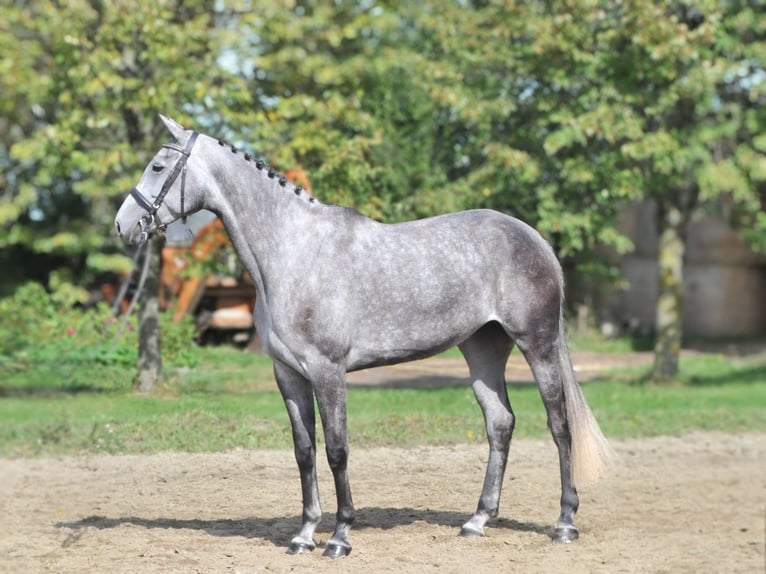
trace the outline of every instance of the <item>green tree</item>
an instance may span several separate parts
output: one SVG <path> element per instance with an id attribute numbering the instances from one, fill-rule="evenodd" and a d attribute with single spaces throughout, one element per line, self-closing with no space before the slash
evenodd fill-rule
<path id="1" fill-rule="evenodd" d="M 615 226 L 624 202 L 648 197 L 658 204 L 660 294 L 657 306 L 657 378 L 675 374 L 681 337 L 683 251 L 687 221 L 703 206 L 731 200 L 744 230 L 764 223 L 757 190 L 761 179 L 762 71 L 758 66 L 763 48 L 755 3 L 700 1 L 692 8 L 682 3 L 648 2 L 435 2 L 275 2 L 245 19 L 252 28 L 250 86 L 260 107 L 253 124 L 265 148 L 287 165 L 304 163 L 324 198 L 357 205 L 372 216 L 392 220 L 464 207 L 485 206 L 502 209 L 531 223 L 550 239 L 562 258 L 574 260 L 581 272 L 614 274 L 596 255 L 598 246 L 609 245 L 624 253 L 631 245 Z"/>
<path id="2" fill-rule="evenodd" d="M 445 180 L 443 166 L 433 159 L 440 153 L 437 136 L 441 127 L 428 94 L 413 78 L 408 65 L 410 47 L 397 43 L 403 34 L 400 14 L 389 6 L 397 3 L 345 1 L 333 2 L 279 0 L 257 5 L 257 9 L 241 9 L 236 25 L 241 34 L 235 61 L 243 76 L 248 78 L 254 106 L 251 111 L 251 121 L 236 132 L 241 139 L 249 139 L 259 152 L 283 171 L 301 165 L 308 172 L 312 186 L 324 200 L 357 207 L 371 217 L 392 221 L 433 213 L 435 205 L 420 197 L 424 190 L 438 190 Z M 451 200 L 445 194 L 438 201 L 442 210 Z"/>
<path id="3" fill-rule="evenodd" d="M 626 169 L 637 170 L 642 197 L 654 199 L 658 209 L 659 249 L 658 253 L 659 295 L 657 304 L 654 379 L 669 379 L 677 373 L 682 336 L 683 289 L 683 266 L 687 225 L 696 212 L 730 203 L 737 214 L 735 221 L 744 230 L 764 223 L 757 188 L 764 183 L 763 110 L 766 82 L 758 56 L 763 56 L 762 5 L 758 14 L 745 2 L 697 2 L 693 8 L 683 4 L 626 2 L 608 42 L 610 83 L 618 87 L 621 99 L 640 120 L 640 132 L 627 139 L 620 147 Z"/>
<path id="4" fill-rule="evenodd" d="M 554 244 L 560 256 L 588 274 L 609 269 L 596 256 L 598 246 L 608 245 L 625 252 L 631 245 L 614 224 L 624 201 L 650 197 L 659 206 L 661 299 L 658 305 L 657 376 L 673 376 L 680 344 L 681 290 L 686 222 L 699 210 L 726 202 L 747 239 L 766 250 L 764 103 L 764 5 L 758 0 L 671 2 L 564 0 L 558 2 L 299 0 L 216 2 L 107 2 L 77 0 L 67 3 L 19 1 L 5 11 L 0 27 L 0 50 L 13 56 L 0 61 L 0 160 L 3 203 L 0 207 L 0 257 L 46 256 L 46 264 L 61 267 L 52 280 L 117 266 L 123 260 L 109 230 L 115 207 L 163 137 L 154 118 L 159 110 L 247 146 L 283 170 L 302 165 L 322 199 L 355 206 L 374 218 L 393 221 L 469 207 L 500 208 L 533 224 Z"/>
<path id="5" fill-rule="evenodd" d="M 560 31 L 551 28 L 552 15 L 543 4 L 428 2 L 324 2 L 283 0 L 243 12 L 236 28 L 243 30 L 237 63 L 248 81 L 256 105 L 247 135 L 283 170 L 299 163 L 308 170 L 313 185 L 326 200 L 355 205 L 373 217 L 393 221 L 468 207 L 495 206 L 529 221 L 555 242 L 562 256 L 581 254 L 602 242 L 624 249 L 630 244 L 613 229 L 618 198 L 633 193 L 625 181 L 612 182 L 615 134 L 608 134 L 590 159 L 571 153 L 565 158 L 556 156 L 576 134 L 561 132 L 549 142 L 552 131 L 566 119 L 558 117 L 560 104 L 574 97 L 582 109 L 588 107 L 599 87 L 578 79 L 580 59 L 568 55 L 570 49 L 585 57 L 592 45 L 576 45 L 587 32 L 571 14 L 561 25 L 572 35 L 549 47 L 546 38 Z M 559 66 L 550 66 L 551 51 L 555 51 Z"/>
<path id="6" fill-rule="evenodd" d="M 237 78 L 216 63 L 226 44 L 225 30 L 216 26 L 215 1 L 125 1 L 76 0 L 64 3 L 44 1 L 18 2 L 4 11 L 4 20 L 0 27 L 0 44 L 6 55 L 0 80 L 0 106 L 5 136 L 0 144 L 0 159 L 9 175 L 3 182 L 5 203 L 0 211 L 0 251 L 20 253 L 29 260 L 46 253 L 48 265 L 52 255 L 59 266 L 47 278 L 49 286 L 86 279 L 95 271 L 119 269 L 126 261 L 111 229 L 116 207 L 136 181 L 164 134 L 156 116 L 161 111 L 187 121 L 192 117 L 204 117 L 210 122 L 220 121 L 218 107 L 249 96 Z M 161 368 L 157 297 L 160 243 L 152 240 L 145 256 L 153 263 L 140 308 L 140 335 L 137 389 L 145 392 L 153 387 Z"/>
<path id="7" fill-rule="evenodd" d="M 623 252 L 631 243 L 614 227 L 625 200 L 652 199 L 658 207 L 660 295 L 657 304 L 656 379 L 670 378 L 677 372 L 681 338 L 683 259 L 687 223 L 699 210 L 731 205 L 735 222 L 755 247 L 764 248 L 764 115 L 766 43 L 762 24 L 766 8 L 762 2 L 650 2 L 630 1 L 617 2 L 491 3 L 432 4 L 417 15 L 422 54 L 428 65 L 416 68 L 436 98 L 450 101 L 463 130 L 457 143 L 464 152 L 467 168 L 452 185 L 464 185 L 471 204 L 497 207 L 529 221 L 553 242 L 562 257 L 574 255 L 582 271 L 605 270 L 604 265 L 593 265 L 596 246 L 610 245 Z"/>
<path id="8" fill-rule="evenodd" d="M 636 130 L 636 119 L 612 108 L 603 83 L 594 78 L 600 55 L 591 3 L 479 3 L 472 11 L 456 4 L 445 14 L 435 1 L 422 20 L 424 35 L 431 38 L 422 69 L 434 75 L 430 79 L 434 96 L 451 103 L 450 112 L 463 127 L 452 143 L 462 150 L 462 169 L 454 172 L 469 203 L 502 209 L 529 222 L 551 240 L 562 257 L 581 256 L 599 245 L 611 245 L 622 251 L 631 245 L 614 227 L 621 200 L 635 196 L 630 177 L 616 169 L 616 140 Z M 437 60 L 451 68 L 447 73 L 431 60 Z"/>
<path id="9" fill-rule="evenodd" d="M 0 30 L 0 46 L 4 54 L 0 71 L 0 164 L 5 175 L 1 182 L 4 201 L 0 209 L 0 254 L 16 253 L 28 262 L 44 255 L 44 263 L 57 265 L 50 277 L 53 283 L 88 278 L 93 272 L 125 267 L 125 260 L 111 230 L 116 207 L 133 185 L 164 134 L 156 115 L 163 111 L 189 123 L 192 117 L 203 117 L 210 123 L 220 122 L 219 106 L 249 98 L 239 79 L 216 64 L 230 33 L 216 25 L 218 14 L 215 1 L 127 1 L 74 0 L 66 3 L 43 1 L 19 1 L 4 9 Z"/>
<path id="10" fill-rule="evenodd" d="M 726 203 L 734 206 L 735 221 L 756 246 L 762 241 L 764 169 L 763 139 L 764 55 L 762 2 L 697 2 L 693 8 L 681 3 L 629 1 L 608 3 L 581 2 L 488 4 L 471 15 L 433 15 L 432 36 L 444 38 L 439 49 L 456 63 L 473 107 L 464 114 L 488 123 L 480 132 L 484 153 L 474 153 L 475 167 L 468 177 L 487 190 L 487 203 L 521 215 L 548 236 L 564 256 L 574 252 L 582 263 L 589 263 L 593 248 L 602 243 L 624 250 L 630 245 L 615 229 L 616 217 L 625 199 L 651 198 L 658 206 L 660 294 L 657 307 L 656 379 L 670 378 L 677 372 L 681 338 L 683 259 L 686 225 L 697 211 Z M 507 114 L 479 113 L 500 108 L 505 97 L 510 99 Z M 494 22 L 508 23 L 502 28 L 490 24 Z"/>

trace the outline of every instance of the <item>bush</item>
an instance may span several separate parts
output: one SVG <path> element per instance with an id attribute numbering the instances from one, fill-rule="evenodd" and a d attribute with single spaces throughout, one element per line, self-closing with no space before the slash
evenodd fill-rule
<path id="1" fill-rule="evenodd" d="M 109 377 L 124 381 L 126 375 L 115 376 L 115 370 L 134 369 L 137 361 L 137 331 L 135 317 L 130 317 L 120 338 L 114 339 L 120 322 L 111 318 L 111 308 L 103 304 L 87 309 L 63 303 L 63 299 L 48 292 L 38 283 L 29 283 L 17 289 L 11 297 L 0 299 L 0 314 L 3 318 L 4 327 L 0 332 L 0 370 L 18 372 L 36 368 L 38 375 L 42 371 L 69 377 L 68 386 L 93 386 L 94 382 L 85 380 L 86 374 L 97 379 L 97 388 L 113 388 L 115 383 Z M 194 366 L 197 360 L 193 340 L 195 329 L 191 319 L 173 324 L 168 312 L 161 315 L 162 350 L 164 363 L 169 366 Z M 77 367 L 87 367 L 83 373 L 75 374 Z"/>

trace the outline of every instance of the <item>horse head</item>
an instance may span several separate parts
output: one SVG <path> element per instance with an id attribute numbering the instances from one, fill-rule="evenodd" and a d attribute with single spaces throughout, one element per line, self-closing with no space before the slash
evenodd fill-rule
<path id="1" fill-rule="evenodd" d="M 192 169 L 196 162 L 192 154 L 199 132 L 188 130 L 170 118 L 160 115 L 162 121 L 172 136 L 174 141 L 162 146 L 146 167 L 138 184 L 124 201 L 115 217 L 115 229 L 125 243 L 132 244 L 145 241 L 151 234 L 163 231 L 169 224 L 203 208 L 204 175 Z"/>

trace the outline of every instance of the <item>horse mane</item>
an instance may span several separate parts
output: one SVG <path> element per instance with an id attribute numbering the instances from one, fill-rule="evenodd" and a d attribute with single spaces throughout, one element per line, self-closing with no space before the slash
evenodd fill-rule
<path id="1" fill-rule="evenodd" d="M 256 159 L 250 152 L 244 152 L 243 157 L 247 163 L 253 162 L 258 171 L 266 171 L 266 175 L 270 179 L 278 178 L 278 182 L 281 187 L 286 188 L 289 182 L 293 187 L 293 191 L 295 195 L 300 197 L 305 190 L 309 200 L 312 204 L 317 200 L 312 193 L 301 185 L 291 181 L 284 175 L 280 173 L 262 159 Z M 226 141 L 218 137 L 217 141 L 220 147 L 224 147 L 228 146 L 233 154 L 237 154 L 240 150 L 235 146 L 226 142 Z"/>

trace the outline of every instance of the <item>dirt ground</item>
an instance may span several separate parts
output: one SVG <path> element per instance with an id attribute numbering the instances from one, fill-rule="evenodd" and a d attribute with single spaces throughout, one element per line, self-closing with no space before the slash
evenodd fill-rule
<path id="1" fill-rule="evenodd" d="M 766 434 L 732 435 L 700 433 L 677 438 L 662 437 L 613 443 L 621 459 L 604 480 L 581 494 L 580 540 L 570 545 L 553 545 L 548 532 L 557 516 L 558 487 L 555 449 L 549 440 L 517 440 L 513 445 L 501 512 L 482 539 L 462 539 L 455 535 L 477 502 L 487 455 L 481 446 L 352 449 L 351 476 L 358 516 L 351 538 L 354 549 L 349 557 L 334 563 L 321 556 L 321 546 L 330 536 L 335 507 L 331 476 L 324 461 L 320 467 L 321 490 L 326 512 L 316 538 L 320 548 L 310 555 L 287 556 L 284 549 L 300 523 L 298 474 L 290 451 L 236 451 L 220 454 L 165 453 L 147 456 L 94 456 L 0 461 L 0 572 L 216 573 L 287 572 L 435 572 L 706 573 L 765 572 Z"/>
<path id="2" fill-rule="evenodd" d="M 455 535 L 476 506 L 486 462 L 485 446 L 352 449 L 350 473 L 358 516 L 350 538 L 354 548 L 350 556 L 334 563 L 320 555 L 333 526 L 335 506 L 331 475 L 324 459 L 320 465 L 320 489 L 326 512 L 316 536 L 319 548 L 310 555 L 287 556 L 284 549 L 300 524 L 300 495 L 297 469 L 291 451 L 235 451 L 219 454 L 164 453 L 155 455 L 92 456 L 0 461 L 0 573 L 100 573 L 425 572 L 480 574 L 484 572 L 653 573 L 750 573 L 766 571 L 766 434 L 735 435 L 700 433 L 675 438 L 665 437 L 613 442 L 620 459 L 605 479 L 581 493 L 580 540 L 570 545 L 552 545 L 549 534 L 558 514 L 559 489 L 555 446 L 548 440 L 514 440 L 499 519 L 492 521 L 484 538 L 468 540 Z M 466 384 L 467 369 L 461 359 L 433 359 L 351 374 L 348 384 L 419 387 Z M 593 380 L 612 367 L 650 363 L 650 353 L 611 354 L 612 360 L 580 353 L 573 358 L 580 380 Z M 512 383 L 532 380 L 520 356 L 512 357 L 505 377 Z"/>

